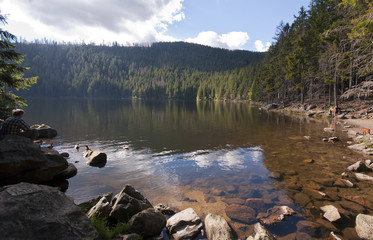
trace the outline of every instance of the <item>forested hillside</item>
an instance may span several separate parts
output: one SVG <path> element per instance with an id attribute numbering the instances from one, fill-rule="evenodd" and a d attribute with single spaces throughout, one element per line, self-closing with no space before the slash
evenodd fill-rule
<path id="1" fill-rule="evenodd" d="M 277 29 L 275 38 L 276 42 L 268 51 L 259 77 L 260 87 L 263 91 L 261 97 L 262 101 L 287 103 L 297 101 L 302 103 L 306 100 L 314 102 L 320 100 L 328 104 L 337 104 L 339 97 L 347 90 L 365 81 L 373 80 L 373 0 L 312 0 L 308 10 L 302 8 L 292 24 L 282 23 Z"/>
<path id="2" fill-rule="evenodd" d="M 171 98 L 194 99 L 199 98 L 204 99 L 209 98 L 224 99 L 246 99 L 252 85 L 252 78 L 255 65 L 263 59 L 265 54 L 238 50 L 232 51 L 193 44 L 179 42 L 173 43 L 155 43 L 150 46 L 142 46 L 126 47 L 115 45 L 107 46 L 61 44 L 43 42 L 45 43 L 16 43 L 16 50 L 26 55 L 23 64 L 31 69 L 26 72 L 26 76 L 38 76 L 38 83 L 32 87 L 30 91 L 23 93 L 29 96 L 65 96 L 88 97 L 104 97 L 123 98 L 130 97 L 153 98 Z"/>

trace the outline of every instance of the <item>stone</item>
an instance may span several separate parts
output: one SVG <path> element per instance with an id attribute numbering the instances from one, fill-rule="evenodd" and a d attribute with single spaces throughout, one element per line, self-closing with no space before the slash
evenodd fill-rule
<path id="1" fill-rule="evenodd" d="M 309 163 L 313 163 L 315 161 L 312 159 L 307 159 L 302 162 Z"/>
<path id="2" fill-rule="evenodd" d="M 266 230 L 264 226 L 263 227 L 260 223 L 256 223 L 254 226 L 254 232 L 252 236 L 250 236 L 245 240 L 276 240 L 276 237 L 271 234 Z"/>
<path id="3" fill-rule="evenodd" d="M 373 216 L 369 215 L 362 214 L 358 214 L 356 218 L 356 223 L 355 228 L 356 232 L 360 238 L 368 240 L 373 240 Z"/>
<path id="4" fill-rule="evenodd" d="M 365 181 L 373 181 L 373 177 L 370 176 L 365 174 L 359 173 L 355 173 L 355 175 L 358 180 Z"/>
<path id="5" fill-rule="evenodd" d="M 342 240 L 342 238 L 338 236 L 332 231 L 331 231 L 329 235 L 329 236 L 331 240 Z"/>
<path id="6" fill-rule="evenodd" d="M 273 172 L 269 174 L 269 177 L 275 179 L 279 180 L 282 179 L 283 176 L 282 175 L 280 172 Z"/>
<path id="7" fill-rule="evenodd" d="M 344 179 L 337 179 L 334 183 L 333 185 L 337 187 L 354 187 L 354 185 L 351 181 Z"/>
<path id="8" fill-rule="evenodd" d="M 362 151 L 366 149 L 366 147 L 365 143 L 359 143 L 361 144 L 356 144 L 348 146 L 346 147 L 352 150 L 358 151 Z"/>
<path id="9" fill-rule="evenodd" d="M 229 205 L 235 204 L 238 205 L 243 205 L 245 204 L 245 200 L 240 198 L 224 198 L 223 201 Z"/>
<path id="10" fill-rule="evenodd" d="M 211 214 L 209 213 L 205 218 L 204 224 L 205 224 L 206 235 L 209 240 L 222 240 L 220 239 L 232 240 L 237 239 L 233 231 L 227 222 L 223 217 L 216 215 Z"/>
<path id="11" fill-rule="evenodd" d="M 296 225 L 297 227 L 297 231 L 300 232 L 305 232 L 309 234 L 313 237 L 318 237 L 320 234 L 320 224 L 309 221 L 308 221 L 302 220 L 304 221 L 299 221 Z"/>
<path id="12" fill-rule="evenodd" d="M 294 195 L 294 202 L 298 204 L 303 207 L 305 207 L 311 200 L 306 194 L 299 192 Z"/>
<path id="13" fill-rule="evenodd" d="M 102 197 L 105 197 L 108 202 L 110 203 L 114 193 L 110 192 L 99 196 L 98 196 L 95 198 L 79 204 L 78 205 L 82 210 L 83 208 L 83 212 L 87 212 L 93 207 L 100 201 Z"/>
<path id="14" fill-rule="evenodd" d="M 356 213 L 360 213 L 365 211 L 365 209 L 362 205 L 349 201 L 339 201 L 338 204 L 340 204 L 342 208 L 350 210 L 356 212 Z"/>
<path id="15" fill-rule="evenodd" d="M 267 106 L 267 110 L 271 110 L 276 109 L 280 106 L 278 104 L 272 103 L 273 104 L 268 104 Z"/>
<path id="16" fill-rule="evenodd" d="M 39 145 L 33 143 L 30 139 L 19 136 L 13 135 L 7 135 L 0 142 L 0 182 L 4 182 L 6 185 L 6 179 L 16 176 L 22 172 L 40 168 L 46 164 L 48 160 L 44 154 L 43 154 Z"/>
<path id="17" fill-rule="evenodd" d="M 51 127 L 45 124 L 36 124 L 29 127 L 32 129 L 36 129 L 38 131 L 39 137 L 40 138 L 53 138 L 57 136 L 57 131 Z"/>
<path id="18" fill-rule="evenodd" d="M 193 239 L 198 236 L 203 226 L 202 222 L 200 218 L 192 208 L 188 208 L 176 214 L 175 215 L 168 219 L 166 224 L 166 228 L 168 232 L 172 237 L 172 238 L 176 240 L 183 239 Z"/>
<path id="19" fill-rule="evenodd" d="M 105 166 L 107 162 L 107 157 L 106 153 L 97 151 L 88 150 L 87 152 L 86 150 L 86 155 L 84 156 L 88 157 L 88 159 L 87 164 L 94 167 L 98 167 L 101 168 Z"/>
<path id="20" fill-rule="evenodd" d="M 11 185 L 0 188 L 0 230 L 2 239 L 49 239 L 58 237 L 60 239 L 100 239 L 98 233 L 89 220 L 73 202 L 70 198 L 56 188 L 28 183 L 20 183 L 15 185 Z"/>
<path id="21" fill-rule="evenodd" d="M 68 154 L 70 153 L 64 152 L 59 155 L 64 156 L 62 157 L 67 158 L 71 155 Z"/>
<path id="22" fill-rule="evenodd" d="M 114 219 L 120 222 L 126 222 L 134 215 L 148 208 L 153 208 L 150 202 L 139 192 L 129 185 L 126 185 L 119 194 L 117 194 L 114 200 L 113 209 L 110 214 L 110 218 Z"/>
<path id="23" fill-rule="evenodd" d="M 303 192 L 309 196 L 310 196 L 315 199 L 321 200 L 325 198 L 326 196 L 327 195 L 323 192 L 317 190 L 306 188 L 305 189 L 304 187 Z"/>
<path id="24" fill-rule="evenodd" d="M 339 141 L 339 138 L 334 136 L 335 137 L 332 137 L 328 138 L 328 142 L 335 142 Z"/>
<path id="25" fill-rule="evenodd" d="M 94 217 L 104 218 L 108 217 L 112 209 L 112 207 L 105 197 L 102 197 L 97 204 L 88 211 L 87 215 L 90 219 Z"/>
<path id="26" fill-rule="evenodd" d="M 368 208 L 373 209 L 373 202 L 372 202 L 369 200 L 363 197 L 359 196 L 347 196 L 349 195 L 343 197 L 348 200 L 359 204 L 363 206 Z"/>
<path id="27" fill-rule="evenodd" d="M 74 164 L 70 163 L 69 163 L 67 168 L 55 176 L 55 178 L 60 179 L 68 179 L 74 177 L 76 174 L 77 176 L 77 169 Z"/>
<path id="28" fill-rule="evenodd" d="M 320 208 L 324 213 L 323 217 L 327 219 L 328 221 L 333 222 L 337 221 L 337 220 L 341 219 L 341 215 L 340 215 L 338 210 L 335 206 L 331 205 L 327 205 Z"/>
<path id="29" fill-rule="evenodd" d="M 175 214 L 175 211 L 169 207 L 164 204 L 160 203 L 158 204 L 153 208 L 157 211 L 160 212 L 164 215 L 171 215 L 171 216 Z"/>
<path id="30" fill-rule="evenodd" d="M 347 168 L 349 171 L 358 172 L 364 172 L 371 171 L 371 169 L 366 166 L 362 161 L 357 161 L 357 162 L 351 165 Z"/>
<path id="31" fill-rule="evenodd" d="M 134 233 L 132 234 L 127 234 L 118 236 L 114 239 L 119 240 L 141 240 L 143 239 L 141 235 Z"/>
<path id="32" fill-rule="evenodd" d="M 261 223 L 269 225 L 272 225 L 277 223 L 285 219 L 285 216 L 290 216 L 296 213 L 294 210 L 287 206 L 274 206 L 273 208 L 269 209 L 268 209 L 266 214 L 260 216 L 260 219 Z"/>
<path id="33" fill-rule="evenodd" d="M 246 198 L 245 205 L 256 210 L 257 211 L 263 211 L 267 208 L 265 208 L 265 203 L 264 199 L 256 198 L 248 198 L 247 200 Z"/>
<path id="34" fill-rule="evenodd" d="M 240 222 L 244 223 L 249 224 L 255 221 L 256 219 L 256 214 L 255 210 L 247 206 L 233 204 L 226 207 L 225 212 L 226 214 L 231 220 Z"/>
<path id="35" fill-rule="evenodd" d="M 324 128 L 324 131 L 327 132 L 334 132 L 334 128 Z"/>
<path id="36" fill-rule="evenodd" d="M 144 237 L 156 236 L 160 234 L 162 230 L 166 225 L 166 217 L 161 213 L 156 211 L 152 208 L 148 208 L 138 213 L 131 217 L 131 218 L 127 224 L 128 230 L 131 233 L 136 233 L 141 235 Z"/>

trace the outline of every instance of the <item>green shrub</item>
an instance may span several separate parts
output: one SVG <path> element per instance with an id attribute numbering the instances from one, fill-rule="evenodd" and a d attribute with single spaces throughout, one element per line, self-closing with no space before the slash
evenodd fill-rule
<path id="1" fill-rule="evenodd" d="M 99 214 L 91 218 L 92 225 L 95 227 L 99 234 L 101 239 L 104 240 L 110 240 L 114 238 L 115 238 L 115 236 L 119 234 L 123 234 L 127 233 L 127 225 L 124 223 L 119 223 L 114 226 L 110 226 L 110 225 L 107 218 L 100 218 Z"/>

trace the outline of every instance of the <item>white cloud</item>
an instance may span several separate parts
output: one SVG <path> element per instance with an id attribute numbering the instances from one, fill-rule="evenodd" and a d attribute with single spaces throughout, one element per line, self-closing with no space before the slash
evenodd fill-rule
<path id="1" fill-rule="evenodd" d="M 133 42 L 139 43 L 143 42 L 164 41 L 175 40 L 171 37 L 164 34 L 169 24 L 183 20 L 185 16 L 182 10 L 184 0 L 108 0 L 104 1 L 96 0 L 84 0 L 80 1 L 70 0 L 39 0 L 35 1 L 13 0 L 0 0 L 2 14 L 8 14 L 8 23 L 7 30 L 15 35 L 25 37 L 29 40 L 46 37 L 46 38 L 61 41 L 80 41 L 100 43 L 104 41 L 116 41 L 120 43 Z"/>
<path id="2" fill-rule="evenodd" d="M 262 41 L 260 40 L 256 40 L 254 44 L 255 44 L 255 47 L 257 51 L 262 52 L 267 51 L 271 45 L 271 44 L 272 43 L 268 42 L 264 45 Z"/>
<path id="3" fill-rule="evenodd" d="M 225 34 L 219 35 L 216 32 L 212 31 L 208 31 L 204 32 L 200 32 L 196 38 L 189 38 L 184 41 L 189 42 L 215 47 L 231 49 L 242 49 L 243 45 L 247 43 L 247 42 L 250 38 L 246 32 L 230 32 Z"/>

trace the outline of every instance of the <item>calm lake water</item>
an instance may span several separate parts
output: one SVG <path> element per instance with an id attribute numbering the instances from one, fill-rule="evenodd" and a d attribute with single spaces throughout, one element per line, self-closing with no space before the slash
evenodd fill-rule
<path id="1" fill-rule="evenodd" d="M 363 156 L 346 149 L 347 136 L 337 123 L 335 133 L 325 133 L 322 128 L 330 126 L 329 122 L 315 122 L 299 117 L 291 117 L 264 111 L 246 103 L 204 102 L 147 102 L 128 100 L 33 99 L 29 101 L 24 118 L 30 124 L 45 123 L 58 130 L 59 136 L 52 141 L 57 151 L 70 153 L 68 161 L 75 164 L 78 169 L 78 175 L 69 180 L 69 188 L 66 193 L 78 203 L 111 191 L 116 194 L 127 184 L 131 184 L 154 204 L 163 203 L 180 210 L 192 206 L 202 218 L 209 213 L 221 215 L 228 220 L 241 239 L 245 239 L 252 232 L 254 221 L 246 221 L 232 215 L 237 206 L 245 206 L 245 199 L 254 198 L 262 199 L 263 204 L 252 206 L 257 214 L 277 205 L 287 205 L 298 212 L 297 216 L 287 217 L 285 221 L 273 226 L 268 226 L 269 230 L 283 239 L 325 239 L 331 231 L 347 239 L 355 239 L 354 220 L 358 212 L 372 213 L 372 210 L 345 199 L 344 196 L 362 196 L 368 199 L 373 199 L 369 184 L 352 180 L 359 188 L 336 187 L 335 182 L 351 163 Z M 108 162 L 104 168 L 95 168 L 87 165 L 82 150 L 78 152 L 74 148 L 74 144 L 87 145 L 92 149 L 107 152 Z M 316 207 L 332 204 L 342 209 L 345 218 L 342 223 L 333 224 L 322 218 Z M 342 141 L 335 143 L 321 142 L 322 137 L 338 136 Z M 316 191 L 327 193 L 326 197 L 317 196 Z"/>

